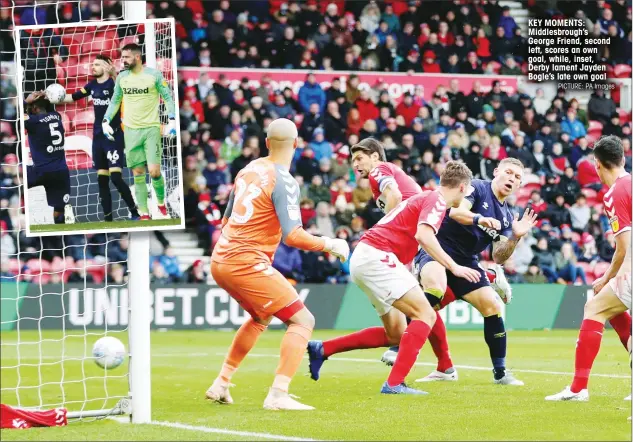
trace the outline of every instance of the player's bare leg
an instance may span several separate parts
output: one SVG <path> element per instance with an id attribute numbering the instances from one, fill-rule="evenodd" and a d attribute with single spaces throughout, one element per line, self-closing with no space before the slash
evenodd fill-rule
<path id="1" fill-rule="evenodd" d="M 599 351 L 605 322 L 627 310 L 628 308 L 615 293 L 610 283 L 606 284 L 599 293 L 585 304 L 583 321 L 580 330 L 576 348 L 574 377 L 571 386 L 566 387 L 562 392 L 544 398 L 549 401 L 589 401 L 588 385 L 589 377 L 593 363 Z M 629 294 L 631 289 L 629 272 L 628 288 Z"/>
<path id="2" fill-rule="evenodd" d="M 138 210 L 140 216 L 140 220 L 147 220 L 151 219 L 149 214 L 148 205 L 148 191 L 146 179 L 146 170 L 144 166 L 137 166 L 132 169 L 133 174 L 134 178 L 135 192 Z"/>
<path id="3" fill-rule="evenodd" d="M 387 394 L 427 394 L 425 392 L 408 387 L 404 382 L 414 365 L 420 350 L 424 345 L 436 320 L 436 313 L 419 286 L 415 286 L 399 299 L 393 302 L 393 307 L 401 311 L 407 317 L 411 319 L 402 336 L 398 355 L 387 380 L 383 385 L 380 393 Z"/>
<path id="4" fill-rule="evenodd" d="M 453 366 L 448 348 L 448 342 L 444 322 L 437 311 L 435 323 L 428 338 L 435 354 L 438 359 L 438 367 L 429 375 L 423 378 L 417 379 L 416 382 L 423 382 L 445 380 L 453 381 L 457 380 L 457 373 Z M 419 281 L 424 291 L 426 297 L 432 307 L 437 310 L 447 288 L 446 271 L 443 266 L 436 262 L 429 262 L 423 267 L 419 273 Z M 382 356 L 382 361 L 389 365 L 393 365 L 397 356 L 399 349 L 390 349 Z"/>
<path id="5" fill-rule="evenodd" d="M 280 362 L 277 368 L 275 378 L 263 405 L 264 409 L 275 410 L 312 410 L 315 408 L 296 401 L 289 393 L 289 384 L 296 373 L 302 361 L 305 349 L 313 331 L 315 322 L 314 316 L 305 306 L 285 322 L 288 327 L 281 344 Z"/>
<path id="6" fill-rule="evenodd" d="M 265 331 L 272 318 L 264 320 L 251 317 L 239 328 L 232 342 L 219 374 L 207 391 L 205 396 L 209 399 L 219 403 L 228 404 L 232 404 L 233 400 L 230 395 L 228 387 L 232 386 L 231 381 L 232 376 L 237 370 L 242 361 L 254 346 L 262 333 Z"/>
<path id="7" fill-rule="evenodd" d="M 505 360 L 507 349 L 507 338 L 505 328 L 504 321 L 501 315 L 501 305 L 496 293 L 491 286 L 484 286 L 468 294 L 463 297 L 464 301 L 468 302 L 480 312 L 484 318 L 484 332 L 485 340 L 488 346 L 493 367 L 494 381 L 495 384 L 521 386 L 525 384 L 521 381 L 516 379 L 506 368 Z"/>
<path id="8" fill-rule="evenodd" d="M 167 210 L 165 204 L 165 182 L 161 172 L 159 164 L 149 164 L 149 173 L 152 181 L 152 185 L 155 191 L 157 199 L 157 205 L 158 209 L 163 216 L 167 216 Z"/>
<path id="9" fill-rule="evenodd" d="M 407 322 L 403 313 L 396 309 L 392 309 L 381 317 L 384 326 L 369 327 L 359 331 L 325 341 L 321 341 L 315 340 L 308 343 L 308 354 L 310 359 L 309 366 L 311 378 L 316 381 L 319 379 L 321 366 L 331 355 L 358 349 L 378 348 L 399 344 L 401 337 L 407 326 Z"/>

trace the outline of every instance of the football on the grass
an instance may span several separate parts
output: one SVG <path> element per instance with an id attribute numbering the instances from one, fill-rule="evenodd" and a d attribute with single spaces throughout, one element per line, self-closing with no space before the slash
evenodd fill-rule
<path id="1" fill-rule="evenodd" d="M 112 336 L 105 336 L 96 341 L 93 347 L 93 357 L 97 366 L 107 369 L 113 369 L 122 364 L 125 359 L 126 351 L 124 344 L 118 339 Z"/>
<path id="2" fill-rule="evenodd" d="M 49 102 L 53 104 L 57 104 L 63 101 L 65 97 L 66 93 L 65 89 L 61 84 L 56 83 L 48 86 L 45 91 L 45 95 Z"/>

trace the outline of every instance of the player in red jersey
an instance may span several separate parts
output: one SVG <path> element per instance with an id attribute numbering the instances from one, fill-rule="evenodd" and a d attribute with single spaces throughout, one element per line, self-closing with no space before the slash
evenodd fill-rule
<path id="1" fill-rule="evenodd" d="M 378 207 L 385 213 L 389 212 L 401 202 L 423 191 L 415 180 L 394 164 L 386 162 L 384 148 L 380 142 L 372 138 L 367 138 L 352 146 L 351 150 L 353 167 L 362 178 L 368 178 L 373 195 Z"/>
<path id="2" fill-rule="evenodd" d="M 600 347 L 605 321 L 609 320 L 630 353 L 631 349 L 631 317 L 626 310 L 631 310 L 631 251 L 630 253 L 632 206 L 631 175 L 624 171 L 624 153 L 621 140 L 615 136 L 606 136 L 599 139 L 595 144 L 593 152 L 595 157 L 597 171 L 601 182 L 610 187 L 604 198 L 604 205 L 610 224 L 616 239 L 616 250 L 610 266 L 604 275 L 594 282 L 593 287 L 596 295 L 585 304 L 584 316 L 576 346 L 575 371 L 572 384 L 559 393 L 545 398 L 549 401 L 589 401 L 589 395 L 587 387 L 591 369 Z"/>
<path id="3" fill-rule="evenodd" d="M 382 347 L 399 343 L 400 349 L 390 374 L 380 392 L 384 394 L 426 394 L 421 391 L 410 388 L 403 382 L 410 371 L 436 320 L 436 313 L 431 306 L 418 282 L 404 264 L 411 262 L 419 245 L 454 272 L 457 276 L 473 281 L 479 281 L 480 272 L 457 265 L 442 249 L 435 236 L 448 208 L 460 206 L 472 179 L 472 174 L 465 164 L 457 162 L 449 162 L 441 177 L 439 190 L 419 193 L 400 203 L 394 208 L 362 237 L 350 261 L 350 277 L 366 294 L 383 322 L 384 327 L 373 327 L 354 334 L 364 334 L 362 341 L 350 341 L 345 337 L 339 338 L 343 344 L 335 339 L 326 342 L 310 341 L 308 345 L 311 377 L 318 381 L 320 368 L 329 355 L 354 349 Z M 406 317 L 412 320 L 406 325 Z"/>
<path id="4" fill-rule="evenodd" d="M 415 180 L 394 164 L 386 162 L 384 148 L 380 142 L 372 138 L 367 138 L 352 146 L 351 150 L 353 167 L 362 178 L 368 178 L 373 195 L 379 208 L 386 213 L 403 201 L 423 191 Z M 438 361 L 437 369 L 423 379 L 426 381 L 456 381 L 459 377 L 450 356 L 449 347 L 445 324 L 438 312 L 435 324 L 429 336 L 430 343 Z M 502 267 L 496 265 L 486 272 L 493 287 L 505 303 L 511 302 L 511 289 L 505 278 Z M 436 297 L 442 299 L 441 304 L 435 307 L 438 311 L 456 299 L 449 287 L 445 293 L 434 293 Z M 398 351 L 398 344 L 387 350 L 380 359 L 389 366 L 394 364 Z M 488 217 L 482 217 L 481 223 L 485 223 Z M 435 289 L 428 289 L 429 293 Z"/>

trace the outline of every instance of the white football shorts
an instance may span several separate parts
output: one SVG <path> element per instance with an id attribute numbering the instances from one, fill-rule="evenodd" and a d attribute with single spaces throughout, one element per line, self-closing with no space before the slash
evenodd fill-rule
<path id="1" fill-rule="evenodd" d="M 391 311 L 393 302 L 399 299 L 418 284 L 415 277 L 398 259 L 395 254 L 379 250 L 361 241 L 355 249 L 350 260 L 350 275 L 353 282 L 359 286 L 368 297 L 380 317 Z"/>

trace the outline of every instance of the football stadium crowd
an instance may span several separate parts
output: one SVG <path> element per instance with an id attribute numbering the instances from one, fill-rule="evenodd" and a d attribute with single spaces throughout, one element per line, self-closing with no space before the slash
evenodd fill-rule
<path id="1" fill-rule="evenodd" d="M 504 269 L 511 283 L 589 283 L 609 264 L 616 245 L 601 204 L 604 192 L 594 168 L 590 145 L 601 135 L 618 135 L 624 143 L 627 170 L 631 172 L 631 113 L 619 108 L 619 93 L 596 90 L 585 106 L 561 90 L 551 99 L 540 89 L 532 96 L 524 92 L 508 93 L 497 80 L 487 89 L 475 80 L 470 91 L 461 91 L 459 75 L 446 76 L 446 83 L 431 91 L 412 90 L 395 99 L 381 80 L 362 89 L 358 76 L 347 72 L 324 87 L 308 72 L 300 89 L 277 88 L 278 83 L 265 74 L 256 82 L 247 68 L 268 68 L 347 71 L 367 70 L 463 74 L 521 75 L 525 66 L 525 40 L 509 11 L 493 0 L 441 2 L 413 1 L 374 2 L 260 1 L 247 2 L 211 1 L 151 2 L 153 17 L 176 17 L 179 66 L 245 68 L 242 81 L 232 81 L 220 72 L 202 72 L 195 83 L 180 81 L 179 89 L 185 208 L 188 229 L 195 231 L 207 256 L 218 238 L 221 220 L 235 175 L 252 160 L 267 154 L 265 140 L 266 128 L 274 118 L 290 118 L 297 123 L 300 137 L 291 171 L 301 185 L 301 214 L 304 227 L 312 233 L 347 239 L 353 249 L 361 235 L 382 217 L 366 179 L 358 179 L 350 164 L 350 146 L 370 136 L 383 142 L 388 160 L 405 170 L 425 189 L 435 189 L 447 160 L 462 159 L 479 179 L 492 179 L 496 164 L 505 157 L 519 158 L 526 167 L 523 187 L 508 201 L 519 215 L 529 206 L 540 214 L 538 227 L 522 241 Z M 38 258 L 63 267 L 63 259 L 125 261 L 129 239 L 107 242 L 104 235 L 83 236 L 56 238 L 29 238 L 15 226 L 25 226 L 13 132 L 3 124 L 0 213 L 3 277 L 15 277 L 16 269 L 5 266 L 5 257 L 19 255 L 23 262 Z M 574 8 L 557 1 L 557 11 L 543 7 L 551 2 L 527 1 L 536 14 L 583 17 L 591 32 L 618 36 L 602 55 L 612 67 L 631 64 L 631 9 L 621 1 L 573 2 Z M 323 253 L 303 252 L 280 244 L 273 266 L 292 281 L 342 283 L 348 281 L 348 266 Z M 167 243 L 152 278 L 155 282 L 204 281 L 198 261 L 183 275 Z M 11 100 L 2 100 L 2 120 L 15 120 L 17 110 Z M 109 266 L 109 276 L 114 281 L 125 279 L 124 263 Z M 1 88 L 15 88 L 4 75 Z M 84 281 L 81 269 L 74 278 Z M 483 253 L 484 264 L 491 257 Z"/>

